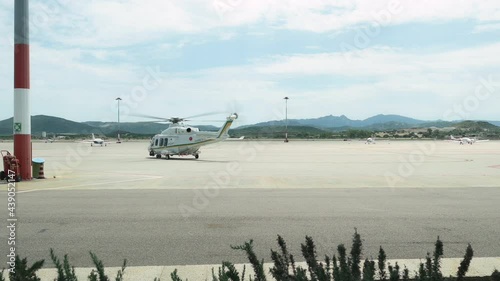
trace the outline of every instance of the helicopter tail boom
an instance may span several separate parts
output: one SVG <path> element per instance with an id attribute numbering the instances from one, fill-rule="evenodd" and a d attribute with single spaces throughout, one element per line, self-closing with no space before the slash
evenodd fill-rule
<path id="1" fill-rule="evenodd" d="M 235 113 L 234 112 L 231 116 L 227 117 L 227 119 L 226 121 L 219 131 L 218 130 L 217 138 L 220 138 L 224 136 L 227 136 L 227 133 L 234 120 L 238 118 L 238 115 Z"/>

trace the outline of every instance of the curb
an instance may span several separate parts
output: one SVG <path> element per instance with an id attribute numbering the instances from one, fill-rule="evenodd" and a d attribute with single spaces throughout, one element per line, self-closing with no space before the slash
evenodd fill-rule
<path id="1" fill-rule="evenodd" d="M 184 280 L 189 280 L 193 281 L 200 280 L 212 280 L 212 268 L 216 273 L 221 264 L 213 265 L 189 265 L 167 266 L 134 266 L 125 268 L 124 281 L 153 281 L 156 277 L 164 281 L 171 280 L 170 275 L 176 268 L 179 276 Z M 469 269 L 466 275 L 468 277 L 479 277 L 490 276 L 495 269 L 500 270 L 500 257 L 481 257 L 477 258 L 473 258 Z M 410 272 L 410 276 L 413 276 L 418 269 L 420 262 L 425 262 L 425 259 L 394 259 L 392 260 L 387 260 L 387 264 L 395 265 L 396 261 L 400 267 L 400 272 L 406 267 Z M 456 272 L 460 264 L 461 258 L 444 258 L 441 263 L 443 276 L 456 276 Z M 53 281 L 57 276 L 57 272 L 54 268 L 40 269 L 37 275 L 43 281 Z M 75 272 L 79 280 L 86 280 L 93 268 L 75 268 Z M 117 271 L 121 269 L 120 267 L 107 267 L 105 270 L 106 274 L 113 280 L 116 275 Z M 236 267 L 241 274 L 244 265 L 246 267 L 246 275 L 250 274 L 254 274 L 250 264 L 237 264 Z M 267 273 L 273 264 L 267 262 L 264 266 Z M 300 262 L 295 265 L 305 268 L 306 266 L 305 262 Z M 270 274 L 268 273 L 269 280 L 272 280 Z"/>

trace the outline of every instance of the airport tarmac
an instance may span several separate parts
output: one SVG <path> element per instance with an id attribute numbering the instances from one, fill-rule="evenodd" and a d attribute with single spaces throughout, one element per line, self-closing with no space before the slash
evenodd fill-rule
<path id="1" fill-rule="evenodd" d="M 147 142 L 127 142 L 103 147 L 77 143 L 33 143 L 33 157 L 45 158 L 45 175 L 48 180 L 20 183 L 20 190 L 74 189 L 182 189 L 203 188 L 215 185 L 219 188 L 348 188 L 371 187 L 498 187 L 500 183 L 500 142 L 489 142 L 467 145 L 444 141 L 382 141 L 368 145 L 361 141 L 293 141 L 286 144 L 280 141 L 228 141 L 202 148 L 199 161 L 190 156 L 159 160 L 148 156 Z"/>
<path id="2" fill-rule="evenodd" d="M 500 209 L 500 142 L 489 142 L 466 145 L 443 141 L 382 141 L 369 145 L 361 141 L 292 141 L 286 144 L 281 141 L 227 141 L 216 145 L 204 147 L 198 161 L 191 157 L 174 158 L 169 160 L 148 157 L 147 142 L 127 142 L 98 147 L 75 143 L 33 143 L 33 157 L 45 158 L 45 179 L 18 183 L 19 253 L 34 259 L 47 258 L 51 247 L 61 254 L 68 253 L 75 266 L 91 266 L 88 250 L 93 250 L 110 266 L 118 266 L 124 257 L 134 266 L 202 264 L 216 264 L 224 260 L 243 263 L 245 256 L 228 247 L 254 238 L 258 254 L 269 262 L 269 248 L 275 248 L 276 234 L 284 235 L 296 256 L 300 256 L 300 245 L 307 234 L 317 239 L 319 255 L 331 253 L 338 243 L 349 243 L 355 226 L 363 236 L 366 253 L 375 257 L 380 244 L 385 247 L 389 258 L 423 258 L 427 251 L 432 251 L 436 237 L 440 235 L 445 244 L 445 257 L 462 257 L 468 242 L 472 243 L 477 257 L 499 257 Z M 0 217 L 6 217 L 6 203 L 2 203 Z M 0 143 L 3 149 L 12 149 L 12 143 Z M 0 201 L 6 202 L 6 193 L 1 192 Z M 1 243 L 0 249 L 3 253 L 7 243 Z M 0 239 L 7 239 L 2 231 Z"/>

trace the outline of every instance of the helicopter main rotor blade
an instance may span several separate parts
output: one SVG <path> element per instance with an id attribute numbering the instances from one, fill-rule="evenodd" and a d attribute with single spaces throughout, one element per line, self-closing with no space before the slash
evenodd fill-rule
<path id="1" fill-rule="evenodd" d="M 224 122 L 227 120 L 190 120 L 193 122 Z"/>
<path id="2" fill-rule="evenodd" d="M 200 117 L 213 115 L 225 113 L 227 112 L 222 112 L 218 111 L 220 112 L 212 112 L 200 114 L 196 115 L 183 118 L 183 119 L 187 119 Z"/>
<path id="3" fill-rule="evenodd" d="M 154 116 L 142 114 L 131 114 L 131 116 L 140 117 L 151 119 L 153 119 L 165 121 L 169 121 L 170 119 L 171 118 L 167 118 Z"/>
<path id="4" fill-rule="evenodd" d="M 174 123 L 186 121 L 192 121 L 188 119 L 206 116 L 220 114 L 226 112 L 207 112 L 209 113 L 205 113 L 187 117 L 181 118 L 177 117 L 167 118 L 149 115 L 143 114 L 131 114 L 131 116 L 140 117 L 150 119 L 157 120 L 165 122 L 170 122 Z"/>

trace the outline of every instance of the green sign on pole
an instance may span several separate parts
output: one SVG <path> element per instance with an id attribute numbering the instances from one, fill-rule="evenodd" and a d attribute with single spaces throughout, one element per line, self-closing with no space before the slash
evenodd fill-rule
<path id="1" fill-rule="evenodd" d="M 22 128 L 22 124 L 20 123 L 14 123 L 14 128 L 15 132 L 21 132 Z"/>

